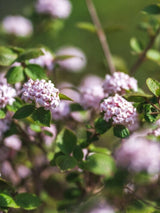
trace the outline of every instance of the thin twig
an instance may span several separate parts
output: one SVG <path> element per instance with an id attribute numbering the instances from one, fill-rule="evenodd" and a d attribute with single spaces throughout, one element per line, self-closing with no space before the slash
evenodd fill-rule
<path id="1" fill-rule="evenodd" d="M 94 5 L 92 1 L 93 0 L 86 0 L 86 3 L 88 7 L 89 12 L 91 16 L 93 22 L 96 28 L 96 31 L 101 44 L 102 48 L 104 52 L 104 54 L 108 63 L 109 68 L 112 75 L 115 71 L 116 71 L 113 63 L 111 54 L 107 40 L 107 38 L 105 34 L 100 21 L 98 16 Z"/>
<path id="2" fill-rule="evenodd" d="M 137 60 L 133 65 L 130 70 L 130 73 L 133 74 L 136 72 L 136 71 L 141 65 L 146 58 L 147 51 L 152 47 L 155 41 L 155 40 L 160 32 L 160 28 L 158 28 L 158 29 L 155 34 L 156 35 L 151 36 L 148 44 L 144 50 L 139 56 Z"/>

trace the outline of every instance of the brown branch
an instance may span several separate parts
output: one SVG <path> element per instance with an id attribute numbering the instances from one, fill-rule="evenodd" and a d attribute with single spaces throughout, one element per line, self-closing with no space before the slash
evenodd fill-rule
<path id="1" fill-rule="evenodd" d="M 156 35 L 151 36 L 148 44 L 144 50 L 139 56 L 137 60 L 133 65 L 130 70 L 130 73 L 133 74 L 135 73 L 138 68 L 139 68 L 146 58 L 147 51 L 152 47 L 155 41 L 155 40 L 160 32 L 160 28 L 158 28 L 158 29 L 155 34 Z"/>
<path id="2" fill-rule="evenodd" d="M 93 0 L 86 0 L 86 3 L 90 14 L 93 22 L 96 28 L 96 31 L 101 44 L 102 48 L 104 52 L 105 57 L 108 63 L 109 68 L 112 75 L 115 71 L 116 71 L 113 63 L 111 54 L 107 40 L 107 38 L 105 34 L 100 21 L 98 16 L 94 5 L 92 1 Z"/>

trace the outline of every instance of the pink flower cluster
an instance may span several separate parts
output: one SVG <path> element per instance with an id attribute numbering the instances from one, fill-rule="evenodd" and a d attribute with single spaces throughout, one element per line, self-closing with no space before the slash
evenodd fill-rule
<path id="1" fill-rule="evenodd" d="M 53 55 L 48 51 L 47 51 L 43 48 L 42 47 L 42 52 L 45 54 L 37 58 L 29 60 L 30 63 L 33 64 L 37 64 L 41 66 L 41 67 L 45 67 L 49 70 L 51 71 L 51 69 L 52 71 L 54 66 L 53 61 Z"/>
<path id="2" fill-rule="evenodd" d="M 137 91 L 138 90 L 137 81 L 135 78 L 131 77 L 126 74 L 122 72 L 115 72 L 112 76 L 110 75 L 106 75 L 105 80 L 103 86 L 104 91 L 107 96 L 110 95 L 116 94 L 117 93 L 121 95 L 125 94 L 126 91 L 129 90 Z"/>
<path id="3" fill-rule="evenodd" d="M 104 112 L 104 119 L 108 122 L 111 118 L 113 124 L 119 124 L 127 126 L 130 126 L 134 124 L 135 120 L 135 116 L 137 116 L 136 111 L 136 110 L 132 105 L 131 103 L 127 101 L 123 98 L 117 94 L 113 97 L 110 97 L 106 99 L 100 104 L 100 108 L 101 112 Z"/>
<path id="4" fill-rule="evenodd" d="M 72 6 L 69 0 L 38 0 L 37 4 L 36 5 L 36 9 L 38 13 L 41 13 L 48 14 L 55 18 L 60 18 L 64 19 L 68 17 L 69 16 L 71 12 Z"/>
<path id="5" fill-rule="evenodd" d="M 82 81 L 80 88 L 81 94 L 81 105 L 86 109 L 91 108 L 95 109 L 95 110 L 99 108 L 100 102 L 104 97 L 104 94 L 102 86 L 102 79 L 96 76 L 92 75 L 88 76 Z"/>
<path id="6" fill-rule="evenodd" d="M 23 91 L 22 98 L 24 101 L 30 103 L 33 101 L 43 107 L 47 110 L 51 110 L 51 111 L 58 106 L 59 106 L 60 101 L 59 96 L 59 90 L 56 88 L 55 88 L 53 83 L 49 80 L 48 82 L 45 80 L 38 80 L 34 81 L 31 79 L 29 79 L 23 86 L 22 93 Z"/>
<path id="7" fill-rule="evenodd" d="M 158 143 L 154 142 L 148 141 L 144 138 L 137 137 L 137 138 L 131 136 L 128 140 L 122 143 L 120 147 L 116 150 L 115 154 L 115 158 L 118 166 L 120 166 L 136 172 L 145 171 L 146 171 L 151 174 L 157 173 L 160 172 L 160 146 Z"/>
<path id="8" fill-rule="evenodd" d="M 70 110 L 69 103 L 66 101 L 61 101 L 59 107 L 52 110 L 52 116 L 53 120 L 60 120 L 65 118 L 70 114 Z"/>
<path id="9" fill-rule="evenodd" d="M 6 107 L 7 104 L 12 105 L 15 100 L 14 98 L 16 95 L 16 90 L 8 85 L 7 83 L 3 83 L 5 84 L 1 84 L 0 87 L 0 109 Z"/>
<path id="10" fill-rule="evenodd" d="M 59 60 L 58 63 L 60 66 L 62 68 L 68 71 L 73 72 L 80 72 L 86 65 L 86 57 L 82 51 L 78 48 L 74 47 L 63 47 L 59 49 L 56 54 L 58 56 L 70 56 L 72 57 L 63 60 Z"/>
<path id="11" fill-rule="evenodd" d="M 33 28 L 32 23 L 27 19 L 21 16 L 8 16 L 5 18 L 4 19 L 2 23 L 3 27 L 6 32 L 6 33 L 11 34 L 13 34 L 17 36 L 27 36 L 31 34 L 32 34 Z"/>

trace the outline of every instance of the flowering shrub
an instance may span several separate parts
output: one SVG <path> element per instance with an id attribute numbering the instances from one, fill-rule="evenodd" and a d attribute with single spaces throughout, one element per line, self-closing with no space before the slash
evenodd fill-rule
<path id="1" fill-rule="evenodd" d="M 160 213 L 159 194 L 160 160 L 160 82 L 149 76 L 146 80 L 146 89 L 140 80 L 137 72 L 142 63 L 149 60 L 159 65 L 160 54 L 159 49 L 159 39 L 160 29 L 159 16 L 154 16 L 160 14 L 160 5 L 155 3 L 144 8 L 143 11 L 147 17 L 139 26 L 149 37 L 149 43 L 143 44 L 136 38 L 131 38 L 130 44 L 132 52 L 138 58 L 129 70 L 124 61 L 120 57 L 112 56 L 107 38 L 109 29 L 103 29 L 92 0 L 85 0 L 92 22 L 83 22 L 75 24 L 71 23 L 72 27 L 77 27 L 87 31 L 89 35 L 89 41 L 92 41 L 92 34 L 97 35 L 104 53 L 105 58 L 96 65 L 94 59 L 88 58 L 90 50 L 83 51 L 73 46 L 57 47 L 67 43 L 67 31 L 69 23 L 69 15 L 76 10 L 69 0 L 37 0 L 33 6 L 33 3 L 24 10 L 25 18 L 21 16 L 7 16 L 2 21 L 2 26 L 0 33 L 3 46 L 0 46 L 0 174 L 0 213 L 24 212 L 28 211 L 44 213 L 136 213 Z M 66 31 L 64 36 L 61 32 L 63 27 Z M 98 76 L 93 72 L 96 66 Z M 98 47 L 93 53 L 97 56 Z M 62 42 L 59 37 L 65 37 Z M 93 73 L 88 75 L 88 70 Z"/>

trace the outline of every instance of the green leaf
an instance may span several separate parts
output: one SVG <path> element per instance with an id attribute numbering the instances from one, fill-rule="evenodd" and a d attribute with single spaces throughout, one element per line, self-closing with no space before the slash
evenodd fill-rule
<path id="1" fill-rule="evenodd" d="M 31 124 L 30 126 L 31 130 L 35 131 L 36 132 L 41 132 L 41 127 L 39 125 L 35 124 Z"/>
<path id="2" fill-rule="evenodd" d="M 0 66 L 9 66 L 16 60 L 17 56 L 18 55 L 9 48 L 3 47 L 1 45 L 0 50 Z"/>
<path id="3" fill-rule="evenodd" d="M 157 108 L 156 110 L 151 104 L 145 104 L 144 107 L 144 117 L 146 121 L 152 123 L 156 121 L 158 114 L 152 114 L 150 113 L 157 112 Z"/>
<path id="4" fill-rule="evenodd" d="M 159 97 L 160 95 L 160 83 L 157 81 L 150 78 L 149 77 L 146 81 L 146 83 L 150 91 L 157 97 Z"/>
<path id="5" fill-rule="evenodd" d="M 77 103 L 74 103 L 70 104 L 70 110 L 71 112 L 84 111 L 83 107 L 79 104 Z"/>
<path id="6" fill-rule="evenodd" d="M 23 62 L 23 61 L 36 58 L 42 55 L 44 55 L 43 51 L 39 48 L 32 48 L 34 49 L 30 49 L 24 52 L 19 55 L 18 60 L 19 62 Z"/>
<path id="7" fill-rule="evenodd" d="M 154 4 L 150 5 L 144 8 L 144 9 L 141 11 L 152 15 L 156 15 L 160 14 L 160 5 L 158 4 Z"/>
<path id="8" fill-rule="evenodd" d="M 77 164 L 77 162 L 75 158 L 70 156 L 67 156 L 63 155 L 65 156 L 60 156 L 56 158 L 56 163 L 58 167 L 62 170 L 69 170 L 74 168 Z"/>
<path id="9" fill-rule="evenodd" d="M 14 66 L 16 67 L 11 67 L 8 71 L 6 75 L 6 76 L 8 83 L 12 84 L 16 84 L 15 83 L 23 81 L 24 79 L 23 67 L 21 66 Z"/>
<path id="10" fill-rule="evenodd" d="M 128 137 L 130 133 L 129 132 L 128 128 L 124 127 L 126 126 L 121 125 L 117 125 L 113 128 L 114 136 L 121 138 L 125 138 Z"/>
<path id="11" fill-rule="evenodd" d="M 18 54 L 22 53 L 23 51 L 24 53 L 24 49 L 14 46 L 9 46 L 10 49 L 14 52 Z"/>
<path id="12" fill-rule="evenodd" d="M 26 210 L 33 210 L 37 208 L 41 203 L 40 199 L 35 195 L 33 194 L 26 193 L 22 193 L 15 196 L 15 201 L 17 204 L 18 205 L 22 208 Z"/>
<path id="13" fill-rule="evenodd" d="M 4 110 L 0 110 L 0 119 L 4 119 L 6 115 L 6 112 Z"/>
<path id="14" fill-rule="evenodd" d="M 4 179 L 0 177 L 0 191 L 2 192 L 6 191 L 5 192 L 11 193 L 15 193 L 15 190 L 11 184 Z"/>
<path id="15" fill-rule="evenodd" d="M 83 165 L 85 170 L 89 171 L 97 175 L 104 175 L 108 177 L 113 176 L 113 174 L 115 171 L 115 163 L 112 157 L 108 155 L 100 153 L 95 153 L 97 154 L 93 154 L 87 157 L 87 159 L 84 163 Z"/>
<path id="16" fill-rule="evenodd" d="M 152 95 L 147 94 L 143 92 L 131 92 L 127 94 L 123 97 L 129 101 L 134 102 L 141 102 L 146 101 L 146 99 L 152 98 Z"/>
<path id="17" fill-rule="evenodd" d="M 109 155 L 111 155 L 111 151 L 109 149 L 101 147 L 94 146 L 92 143 L 89 147 L 89 150 L 90 152 L 101 153 Z"/>
<path id="18" fill-rule="evenodd" d="M 75 147 L 77 142 L 77 138 L 76 136 L 71 130 L 67 129 L 63 129 L 58 135 L 56 141 L 56 143 L 57 145 L 64 154 L 69 154 L 73 151 Z"/>
<path id="19" fill-rule="evenodd" d="M 148 59 L 153 61 L 159 64 L 160 66 L 160 52 L 156 50 L 152 49 L 148 50 L 146 55 Z"/>
<path id="20" fill-rule="evenodd" d="M 131 38 L 130 43 L 130 45 L 132 49 L 135 53 L 139 53 L 138 54 L 142 52 L 142 50 L 143 50 L 141 45 L 139 41 L 135 38 Z"/>
<path id="21" fill-rule="evenodd" d="M 19 208 L 19 207 L 10 195 L 4 193 L 0 193 L 0 207 L 15 208 Z"/>
<path id="22" fill-rule="evenodd" d="M 16 99 L 13 103 L 12 105 L 7 105 L 7 110 L 14 112 L 15 112 L 20 108 L 22 107 L 22 100 L 18 98 L 16 98 Z"/>
<path id="23" fill-rule="evenodd" d="M 69 59 L 74 57 L 78 57 L 74 55 L 57 55 L 56 57 L 55 55 L 54 61 L 61 61 Z"/>
<path id="24" fill-rule="evenodd" d="M 21 119 L 25 118 L 29 116 L 34 112 L 35 108 L 35 106 L 33 105 L 26 105 L 17 110 L 13 117 L 13 118 L 17 119 Z"/>
<path id="25" fill-rule="evenodd" d="M 96 132 L 99 134 L 103 134 L 108 130 L 110 129 L 112 125 L 111 122 L 107 122 L 101 117 L 96 119 L 94 124 L 95 126 Z"/>
<path id="26" fill-rule="evenodd" d="M 65 95 L 61 93 L 59 93 L 59 98 L 62 100 L 74 101 L 72 99 Z"/>
<path id="27" fill-rule="evenodd" d="M 46 74 L 44 70 L 41 66 L 34 64 L 30 64 L 26 66 L 24 70 L 26 75 L 30 78 L 34 80 L 39 79 L 47 79 L 47 78 Z"/>
<path id="28" fill-rule="evenodd" d="M 32 116 L 33 120 L 37 122 L 42 124 L 42 125 L 50 127 L 51 117 L 51 112 L 49 110 L 45 110 L 43 107 L 39 107 L 41 108 L 36 109 L 33 114 Z"/>
<path id="29" fill-rule="evenodd" d="M 83 152 L 80 146 L 76 146 L 73 152 L 73 156 L 79 161 L 81 161 L 83 158 Z"/>
<path id="30" fill-rule="evenodd" d="M 80 22 L 76 24 L 77 27 L 84 30 L 94 33 L 96 32 L 96 28 L 92 23 L 88 22 Z"/>

